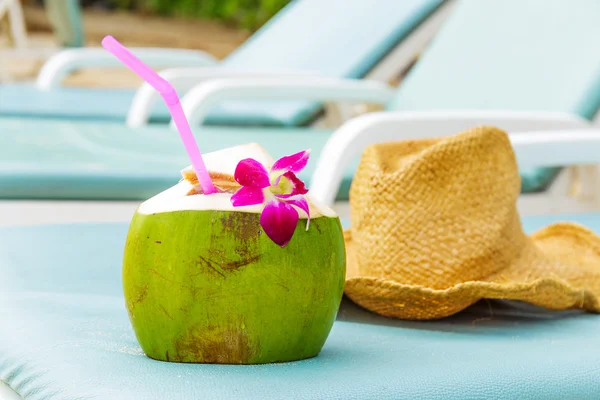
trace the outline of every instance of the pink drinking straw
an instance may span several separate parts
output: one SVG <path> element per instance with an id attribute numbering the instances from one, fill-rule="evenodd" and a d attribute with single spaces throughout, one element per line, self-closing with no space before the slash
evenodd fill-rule
<path id="1" fill-rule="evenodd" d="M 147 65 L 140 60 L 112 36 L 106 36 L 102 41 L 102 46 L 114 55 L 130 69 L 158 91 L 163 98 L 167 106 L 174 121 L 197 176 L 201 187 L 204 194 L 211 194 L 217 192 L 213 184 L 187 120 L 184 113 L 178 96 L 176 91 L 170 83 L 161 77 Z"/>

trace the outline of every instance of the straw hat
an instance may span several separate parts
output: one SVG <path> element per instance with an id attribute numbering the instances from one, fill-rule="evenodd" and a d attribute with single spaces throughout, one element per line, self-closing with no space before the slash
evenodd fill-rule
<path id="1" fill-rule="evenodd" d="M 515 156 L 506 133 L 493 127 L 480 127 L 452 137 L 372 145 L 364 152 L 350 192 L 352 230 L 345 233 L 347 249 L 347 276 L 345 294 L 358 304 L 381 315 L 405 319 L 436 319 L 454 314 L 483 298 L 520 300 L 555 310 L 574 308 L 600 312 L 600 238 L 582 226 L 570 223 L 554 224 L 530 236 L 524 234 L 516 207 L 516 201 L 520 191 L 520 181 Z"/>

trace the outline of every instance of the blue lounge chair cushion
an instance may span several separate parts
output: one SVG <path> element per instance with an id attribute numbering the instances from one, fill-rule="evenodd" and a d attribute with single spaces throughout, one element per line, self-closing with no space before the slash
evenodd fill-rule
<path id="1" fill-rule="evenodd" d="M 438 321 L 422 322 L 401 321 L 379 317 L 345 301 L 323 350 L 317 358 L 293 363 L 253 366 L 179 364 L 154 361 L 144 356 L 132 332 L 124 304 L 121 281 L 121 259 L 127 224 L 54 226 L 0 229 L 0 322 L 0 379 L 25 399 L 81 400 L 86 399 L 188 399 L 200 397 L 214 399 L 242 398 L 247 399 L 311 398 L 334 399 L 470 399 L 483 398 L 506 399 L 531 399 L 596 398 L 598 391 L 600 344 L 600 316 L 577 311 L 549 312 L 516 303 L 482 302 L 455 316 Z M 580 216 L 575 219 L 600 232 L 600 215 Z M 523 221 L 529 232 L 558 218 L 534 218 Z"/>
<path id="2" fill-rule="evenodd" d="M 420 59 L 403 82 L 389 108 L 398 110 L 477 109 L 528 111 L 551 111 L 569 113 L 591 119 L 600 107 L 600 54 L 597 50 L 597 39 L 600 35 L 600 26 L 597 22 L 600 14 L 600 2 L 584 1 L 577 7 L 561 0 L 504 0 L 494 2 L 460 1 Z"/>
<path id="3" fill-rule="evenodd" d="M 1 118 L 0 126 L 0 199 L 73 199 L 140 200 L 148 198 L 173 185 L 180 179 L 179 170 L 190 163 L 177 133 L 165 127 L 153 126 L 137 129 L 132 129 L 119 124 L 104 122 L 73 122 L 54 120 L 24 120 L 9 118 Z M 195 129 L 203 153 L 253 141 L 260 144 L 275 158 L 307 148 L 311 149 L 311 162 L 298 176 L 309 184 L 322 148 L 332 132 L 324 129 L 290 128 L 265 128 L 205 127 Z M 521 171 L 523 193 L 543 191 L 544 185 L 540 183 L 553 178 L 558 172 L 557 168 L 529 168 Z M 337 200 L 348 200 L 350 185 L 360 159 L 359 155 L 347 168 L 337 195 Z"/>
<path id="4" fill-rule="evenodd" d="M 534 193 L 543 192 L 549 183 L 553 181 L 560 171 L 560 168 L 525 168 L 520 170 L 521 182 L 521 192 L 526 194 L 529 193 Z"/>
<path id="5" fill-rule="evenodd" d="M 137 129 L 133 129 L 114 123 L 90 123 L 49 120 L 25 120 L 2 118 L 0 122 L 0 198 L 27 199 L 146 199 L 178 182 L 181 178 L 179 171 L 190 163 L 177 132 L 163 126 L 153 126 Z M 215 127 L 203 127 L 195 130 L 202 152 L 208 152 L 250 142 L 260 143 L 275 159 L 308 148 L 312 148 L 311 159 L 307 167 L 298 175 L 309 183 L 321 150 L 332 132 L 327 130 L 296 128 L 245 128 L 241 133 L 239 128 Z M 340 191 L 340 199 L 347 199 L 350 183 L 358 162 L 358 158 L 348 169 Z"/>
<path id="6" fill-rule="evenodd" d="M 598 49 L 600 1 L 582 1 L 576 5 L 560 0 L 506 0 L 501 1 L 460 1 L 442 28 L 403 82 L 389 108 L 393 110 L 421 110 L 476 109 L 526 111 L 551 111 L 569 113 L 591 120 L 600 106 L 600 53 Z M 545 188 L 556 174 L 553 170 L 539 169 L 538 173 L 526 173 L 524 190 Z"/>
<path id="7" fill-rule="evenodd" d="M 291 3 L 220 64 L 223 68 L 264 71 L 309 71 L 340 78 L 359 78 L 364 76 L 394 47 L 406 37 L 441 4 L 443 0 L 379 0 L 376 8 L 370 2 L 358 2 L 349 7 L 346 0 L 296 0 Z M 130 90 L 116 90 L 76 88 L 62 88 L 41 94 L 33 85 L 0 85 L 0 115 L 54 118 L 103 119 L 124 120 L 134 93 Z M 207 120 L 209 124 L 241 125 L 296 126 L 309 122 L 320 109 L 320 104 L 312 102 L 233 102 L 217 107 Z M 166 108 L 160 105 L 155 108 L 154 121 L 164 121 L 168 116 Z M 331 29 L 333 22 L 336 29 Z"/>
<path id="8" fill-rule="evenodd" d="M 273 18 L 243 45 L 224 60 L 223 66 L 227 68 L 257 70 L 266 69 L 288 71 L 292 70 L 318 72 L 326 76 L 350 78 L 362 78 L 391 50 L 408 35 L 441 4 L 441 0 L 383 0 L 374 5 L 369 2 L 356 2 L 349 6 L 347 0 L 303 0 L 293 2 Z M 313 102 L 259 102 L 247 103 L 228 103 L 210 115 L 209 123 L 234 124 L 245 124 L 249 116 L 255 116 L 254 124 L 263 119 L 268 125 L 297 126 L 309 123 L 320 109 L 320 105 Z"/>
<path id="9" fill-rule="evenodd" d="M 90 120 L 99 120 L 123 123 L 127 112 L 130 107 L 134 92 L 129 89 L 111 89 L 72 87 L 60 87 L 47 91 L 39 91 L 33 83 L 26 83 L 14 84 L 0 84 L 0 116 L 9 116 L 29 118 L 54 119 L 65 119 L 81 121 Z M 154 122 L 167 123 L 170 119 L 170 115 L 166 107 L 159 104 L 152 115 Z"/>

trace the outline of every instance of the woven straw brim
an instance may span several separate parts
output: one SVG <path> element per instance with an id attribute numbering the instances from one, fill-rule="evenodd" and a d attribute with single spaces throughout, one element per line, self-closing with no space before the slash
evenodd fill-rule
<path id="1" fill-rule="evenodd" d="M 347 270 L 345 292 L 348 297 L 361 306 L 383 316 L 415 320 L 437 319 L 457 313 L 481 299 L 502 299 L 523 301 L 553 310 L 582 309 L 594 312 L 600 312 L 600 304 L 598 300 L 600 293 L 600 238 L 582 226 L 570 223 L 560 223 L 548 227 L 532 235 L 520 258 L 506 270 L 482 280 L 465 282 L 443 289 L 436 289 L 415 285 L 407 285 L 387 279 L 359 276 L 355 251 L 350 230 L 345 233 L 347 256 Z"/>

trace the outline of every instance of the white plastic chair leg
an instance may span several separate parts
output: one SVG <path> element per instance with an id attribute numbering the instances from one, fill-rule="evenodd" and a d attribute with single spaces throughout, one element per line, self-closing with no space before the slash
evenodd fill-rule
<path id="1" fill-rule="evenodd" d="M 16 48 L 23 48 L 27 46 L 27 36 L 23 14 L 19 0 L 0 0 L 0 17 L 6 13 L 7 13 L 9 20 L 11 30 L 11 34 Z"/>

